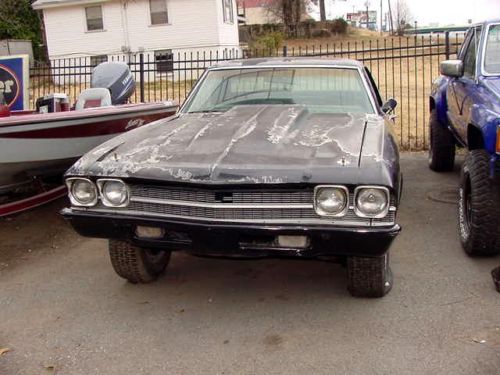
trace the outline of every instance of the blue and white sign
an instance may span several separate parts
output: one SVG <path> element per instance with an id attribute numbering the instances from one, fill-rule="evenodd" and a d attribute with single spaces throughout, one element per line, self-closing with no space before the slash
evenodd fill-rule
<path id="1" fill-rule="evenodd" d="M 2 93 L 10 110 L 23 110 L 28 109 L 29 105 L 29 59 L 28 55 L 18 55 L 16 56 L 8 56 L 0 57 L 0 93 Z"/>

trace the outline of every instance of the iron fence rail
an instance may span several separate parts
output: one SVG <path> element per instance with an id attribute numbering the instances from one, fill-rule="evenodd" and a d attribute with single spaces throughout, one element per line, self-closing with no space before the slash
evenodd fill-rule
<path id="1" fill-rule="evenodd" d="M 171 60 L 160 60 L 153 54 L 145 53 L 107 56 L 107 61 L 121 61 L 128 64 L 136 80 L 138 88 L 131 99 L 134 102 L 144 102 L 174 100 L 181 104 L 197 80 L 207 67 L 219 62 L 243 58 L 280 56 L 285 57 L 346 58 L 362 61 L 371 72 L 383 99 L 396 98 L 399 104 L 396 111 L 395 131 L 402 150 L 422 150 L 428 147 L 428 131 L 426 126 L 429 109 L 428 97 L 433 81 L 439 74 L 439 62 L 456 56 L 464 35 L 456 34 L 452 37 L 447 33 L 443 35 L 414 36 L 307 46 L 286 45 L 276 49 L 212 51 L 173 54 Z M 92 70 L 96 65 L 96 59 L 91 57 L 75 57 L 77 58 L 55 59 L 47 63 L 36 62 L 30 69 L 30 103 L 33 108 L 38 98 L 52 92 L 65 92 L 69 97 L 71 102 L 75 102 L 80 92 L 89 87 Z"/>

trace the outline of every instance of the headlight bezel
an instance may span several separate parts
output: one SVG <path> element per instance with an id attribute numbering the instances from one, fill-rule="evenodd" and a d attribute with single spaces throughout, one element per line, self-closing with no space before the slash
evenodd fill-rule
<path id="1" fill-rule="evenodd" d="M 104 206 L 112 208 L 120 208 L 127 207 L 130 202 L 130 190 L 127 184 L 123 180 L 114 178 L 105 178 L 103 179 L 98 179 L 96 183 L 97 185 L 99 196 L 101 201 Z M 104 188 L 107 182 L 116 182 L 121 184 L 124 186 L 126 194 L 124 201 L 118 205 L 112 203 L 106 196 Z"/>
<path id="2" fill-rule="evenodd" d="M 350 202 L 349 201 L 349 191 L 347 187 L 342 185 L 318 185 L 314 187 L 313 205 L 314 209 L 317 215 L 322 216 L 320 217 L 335 218 L 344 217 L 347 213 L 349 209 Z M 337 189 L 342 191 L 344 195 L 345 199 L 345 203 L 343 209 L 339 212 L 334 214 L 323 211 L 320 206 L 319 208 L 317 197 L 322 189 Z"/>
<path id="3" fill-rule="evenodd" d="M 360 186 L 357 186 L 354 191 L 354 199 L 353 203 L 355 214 L 359 217 L 373 219 L 379 219 L 383 218 L 387 216 L 389 212 L 391 203 L 390 200 L 390 192 L 388 188 L 383 186 L 371 185 L 364 185 Z M 384 210 L 377 214 L 367 214 L 360 210 L 358 204 L 357 199 L 360 192 L 360 191 L 367 189 L 371 189 L 378 190 L 384 192 L 386 199 L 386 204 Z"/>
<path id="4" fill-rule="evenodd" d="M 64 180 L 68 190 L 68 196 L 72 205 L 79 207 L 93 207 L 97 205 L 99 198 L 99 192 L 98 188 L 95 183 L 91 180 L 87 178 L 81 177 L 71 177 Z M 89 183 L 94 191 L 94 195 L 95 195 L 93 200 L 87 203 L 82 203 L 84 202 L 79 201 L 73 193 L 73 188 L 76 181 L 81 181 Z"/>

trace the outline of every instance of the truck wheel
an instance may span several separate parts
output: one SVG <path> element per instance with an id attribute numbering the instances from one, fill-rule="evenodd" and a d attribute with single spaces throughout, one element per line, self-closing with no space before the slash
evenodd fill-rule
<path id="1" fill-rule="evenodd" d="M 393 283 L 391 270 L 389 266 L 389 254 L 378 257 L 348 257 L 347 261 L 348 281 L 348 289 L 352 296 L 357 297 L 366 297 L 375 298 L 382 297 L 390 291 Z"/>
<path id="2" fill-rule="evenodd" d="M 140 248 L 132 245 L 125 241 L 109 240 L 109 251 L 112 265 L 116 273 L 121 277 L 132 283 L 149 283 L 156 280 L 164 271 L 170 260 L 171 251 L 153 250 Z"/>
<path id="3" fill-rule="evenodd" d="M 452 170 L 454 166 L 455 156 L 455 141 L 453 135 L 446 127 L 442 126 L 438 119 L 436 110 L 432 110 L 430 115 L 429 124 L 430 137 L 429 148 L 429 167 L 434 171 L 439 172 Z"/>
<path id="4" fill-rule="evenodd" d="M 458 217 L 459 233 L 462 246 L 466 253 L 471 256 L 482 256 L 500 254 L 500 218 L 500 191 L 498 185 L 489 177 L 489 164 L 490 156 L 485 150 L 472 150 L 466 158 L 461 173 L 459 194 Z"/>

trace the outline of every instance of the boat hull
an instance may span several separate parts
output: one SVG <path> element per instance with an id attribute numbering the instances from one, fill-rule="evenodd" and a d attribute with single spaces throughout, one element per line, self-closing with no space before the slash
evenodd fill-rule
<path id="1" fill-rule="evenodd" d="M 47 175 L 53 176 L 62 173 L 81 156 L 93 148 L 115 136 L 146 124 L 175 114 L 177 107 L 169 103 L 153 103 L 147 104 L 126 105 L 60 113 L 39 114 L 15 116 L 0 119 L 0 188 L 25 181 L 35 176 L 43 177 Z"/>

